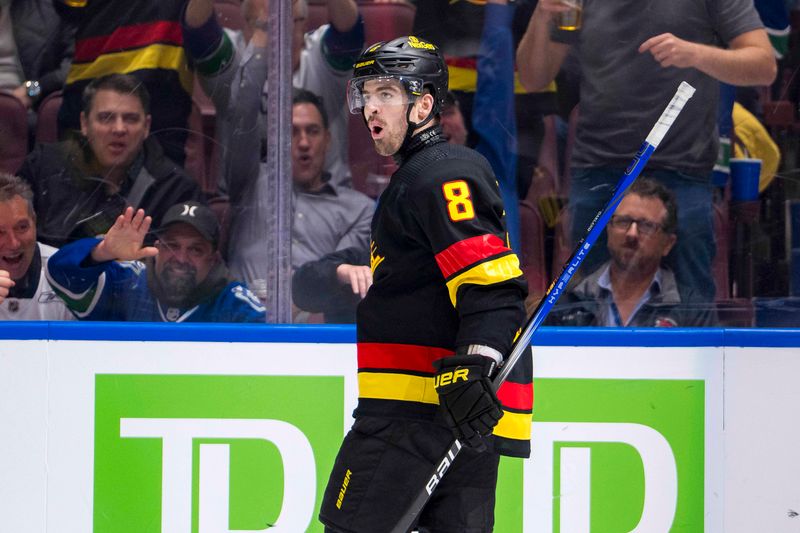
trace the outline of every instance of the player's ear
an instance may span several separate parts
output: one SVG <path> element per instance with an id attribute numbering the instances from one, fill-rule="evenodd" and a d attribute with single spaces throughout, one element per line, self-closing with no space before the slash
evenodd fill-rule
<path id="1" fill-rule="evenodd" d="M 422 96 L 418 98 L 415 104 L 416 123 L 420 123 L 428 117 L 433 110 L 434 98 L 429 92 L 425 92 Z"/>

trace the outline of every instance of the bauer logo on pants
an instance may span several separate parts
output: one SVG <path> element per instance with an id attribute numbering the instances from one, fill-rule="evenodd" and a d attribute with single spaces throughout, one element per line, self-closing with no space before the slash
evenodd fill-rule
<path id="1" fill-rule="evenodd" d="M 301 532 L 314 527 L 319 500 L 335 453 L 343 435 L 343 382 L 338 377 L 129 375 L 100 375 L 96 377 L 94 533 L 158 532 L 171 533 L 250 531 Z"/>

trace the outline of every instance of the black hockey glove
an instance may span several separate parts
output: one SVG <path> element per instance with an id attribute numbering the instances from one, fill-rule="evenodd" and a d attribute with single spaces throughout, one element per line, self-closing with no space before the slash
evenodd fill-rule
<path id="1" fill-rule="evenodd" d="M 434 365 L 437 370 L 434 381 L 434 385 L 439 397 L 446 423 L 452 430 L 456 438 L 471 447 L 483 448 L 481 437 L 489 435 L 502 416 L 501 406 L 492 388 L 490 377 L 495 365 L 493 359 L 480 355 L 454 355 L 435 361 Z"/>

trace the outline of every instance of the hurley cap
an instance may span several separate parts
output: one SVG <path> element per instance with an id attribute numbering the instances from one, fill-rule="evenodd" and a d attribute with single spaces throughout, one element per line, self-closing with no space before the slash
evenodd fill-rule
<path id="1" fill-rule="evenodd" d="M 180 222 L 185 223 L 196 229 L 203 237 L 209 241 L 216 247 L 218 241 L 220 230 L 219 224 L 216 216 L 210 208 L 196 201 L 190 201 L 173 205 L 167 211 L 162 219 L 160 227 L 156 231 L 157 235 L 165 232 L 170 224 Z"/>

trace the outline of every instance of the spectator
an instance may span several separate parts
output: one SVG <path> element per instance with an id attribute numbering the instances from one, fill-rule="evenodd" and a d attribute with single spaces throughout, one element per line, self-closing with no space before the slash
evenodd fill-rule
<path id="1" fill-rule="evenodd" d="M 72 316 L 50 286 L 44 274 L 44 268 L 49 258 L 57 250 L 36 241 L 36 217 L 33 207 L 33 194 L 28 184 L 16 176 L 0 173 L 0 320 L 72 320 Z"/>
<path id="2" fill-rule="evenodd" d="M 370 225 L 374 208 L 374 201 L 365 195 L 351 189 L 334 185 L 329 174 L 322 169 L 331 139 L 326 111 L 320 98 L 309 91 L 296 89 L 293 96 L 292 123 L 293 220 L 292 229 L 292 263 L 294 270 L 307 261 L 318 259 L 327 253 L 353 246 L 365 252 L 369 249 Z"/>
<path id="3" fill-rule="evenodd" d="M 127 206 L 145 209 L 159 225 L 165 211 L 175 203 L 202 199 L 202 193 L 197 183 L 176 164 L 165 157 L 159 143 L 150 136 L 151 118 L 148 93 L 141 82 L 129 75 L 113 74 L 95 79 L 85 88 L 81 121 L 82 141 L 69 140 L 58 143 L 40 145 L 26 158 L 19 175 L 29 182 L 34 192 L 34 206 L 38 215 L 37 228 L 42 242 L 58 247 L 82 237 L 93 237 L 106 232 Z"/>
<path id="4" fill-rule="evenodd" d="M 372 273 L 367 252 L 359 247 L 350 247 L 324 255 L 321 259 L 304 263 L 295 272 L 292 278 L 292 296 L 294 305 L 302 311 L 324 314 L 325 323 L 354 323 L 356 318 L 356 307 L 365 296 L 372 283 Z"/>
<path id="5" fill-rule="evenodd" d="M 236 155 L 230 148 L 237 132 L 257 132 L 261 145 L 255 147 L 265 153 L 267 120 L 263 103 L 266 93 L 267 0 L 244 0 L 242 7 L 252 37 L 247 41 L 243 31 L 222 30 L 214 16 L 213 0 L 189 0 L 184 19 L 184 33 L 187 51 L 195 64 L 204 87 L 214 103 L 217 111 L 217 140 L 228 149 L 221 159 L 221 188 L 232 195 L 240 193 L 229 166 Z M 335 185 L 349 185 L 351 177 L 347 161 L 347 131 L 348 115 L 345 100 L 345 86 L 354 61 L 364 45 L 363 23 L 354 0 L 327 0 L 330 24 L 326 24 L 307 34 L 303 33 L 308 10 L 306 0 L 292 0 L 294 26 L 292 53 L 293 87 L 306 89 L 322 97 L 330 121 L 331 147 L 326 157 L 325 166 Z"/>
<path id="6" fill-rule="evenodd" d="M 74 50 L 74 26 L 61 21 L 54 8 L 51 0 L 0 0 L 0 90 L 10 91 L 23 105 L 26 109 L 33 111 L 44 97 L 63 87 Z M 31 112 L 30 116 L 33 121 L 36 115 Z"/>
<path id="7" fill-rule="evenodd" d="M 184 164 L 188 119 L 191 109 L 191 95 L 193 84 L 193 75 L 187 65 L 179 22 L 186 0 L 129 0 L 122 2 L 95 0 L 51 0 L 61 17 L 77 27 L 74 58 L 64 86 L 63 101 L 59 114 L 59 129 L 61 133 L 79 130 L 82 94 L 85 88 L 93 79 L 114 73 L 130 74 L 142 83 L 152 98 L 153 106 L 152 131 L 158 138 L 168 157 L 180 165 Z"/>
<path id="8" fill-rule="evenodd" d="M 51 258 L 47 268 L 48 279 L 75 316 L 83 320 L 161 321 L 168 322 L 265 322 L 265 310 L 253 293 L 240 283 L 229 279 L 227 270 L 218 251 L 219 227 L 215 214 L 207 207 L 195 201 L 173 205 L 165 215 L 154 246 L 142 246 L 152 220 L 142 209 L 126 208 L 103 239 L 84 239 L 65 246 Z"/>
<path id="9" fill-rule="evenodd" d="M 310 263 L 315 263 L 327 254 L 352 248 L 355 257 L 364 258 L 368 255 L 370 228 L 374 206 L 373 200 L 361 193 L 345 187 L 338 187 L 331 183 L 330 175 L 322 170 L 330 135 L 327 117 L 320 98 L 308 91 L 296 88 L 293 99 L 292 126 L 293 211 L 291 263 L 293 272 Z M 324 303 L 317 312 L 323 311 L 327 322 L 352 321 L 357 301 L 341 287 L 342 283 L 355 283 L 354 290 L 360 285 L 360 298 L 364 296 L 371 281 L 371 273 L 366 273 L 365 260 L 337 264 L 329 257 L 313 268 L 322 268 L 325 273 L 335 263 L 336 280 L 325 287 L 320 285 L 320 279 L 306 279 L 306 274 L 293 278 L 293 294 L 301 294 L 322 289 L 323 293 L 317 293 L 316 297 L 324 299 Z M 307 280 L 312 284 L 308 287 L 302 286 Z M 312 311 L 307 305 L 299 308 Z M 357 278 L 350 282 L 351 274 Z M 294 319 L 298 320 L 299 315 L 295 312 Z M 334 254 L 334 259 L 343 257 Z"/>
<path id="10" fill-rule="evenodd" d="M 589 326 L 676 327 L 698 327 L 715 325 L 716 321 L 712 305 L 703 299 L 694 288 L 680 286 L 671 271 L 661 263 L 677 241 L 676 233 L 678 208 L 673 194 L 661 184 L 648 178 L 638 178 L 626 193 L 607 226 L 609 261 L 568 291 L 552 314 L 549 322 L 554 325 Z"/>
<path id="11" fill-rule="evenodd" d="M 469 134 L 466 127 L 465 118 L 463 114 L 459 103 L 452 91 L 448 91 L 444 103 L 440 116 L 440 124 L 443 134 L 450 143 L 463 146 L 467 145 L 467 138 Z"/>
<path id="12" fill-rule="evenodd" d="M 734 0 L 730 2 L 698 2 L 694 1 L 649 3 L 645 10 L 639 3 L 585 1 L 582 27 L 576 31 L 560 31 L 550 26 L 555 14 L 569 8 L 558 0 L 540 0 L 516 54 L 522 82 L 533 91 L 551 83 L 571 46 L 575 46 L 581 67 L 580 112 L 571 164 L 571 208 L 573 241 L 583 234 L 591 219 L 607 201 L 614 186 L 682 79 L 698 90 L 648 163 L 651 176 L 673 190 L 681 207 L 675 254 L 678 280 L 711 299 L 715 290 L 710 266 L 715 252 L 712 228 L 712 169 L 717 156 L 716 118 L 719 81 L 740 85 L 763 85 L 771 83 L 777 71 L 768 39 L 751 0 Z M 591 265 L 601 263 L 605 255 L 596 251 L 587 258 Z"/>

